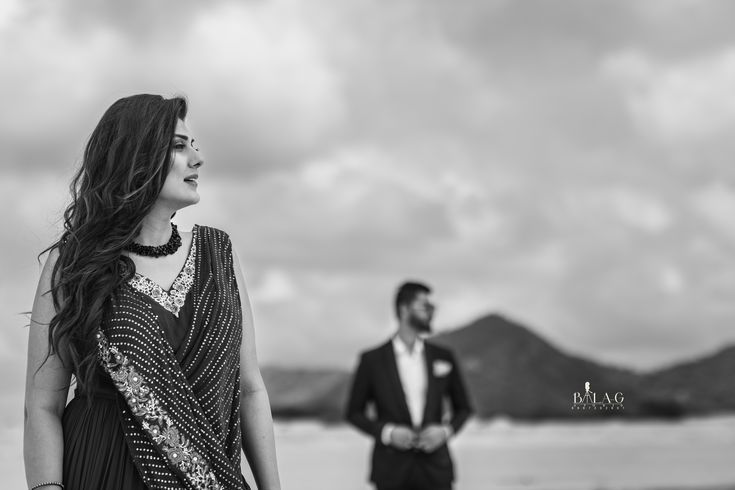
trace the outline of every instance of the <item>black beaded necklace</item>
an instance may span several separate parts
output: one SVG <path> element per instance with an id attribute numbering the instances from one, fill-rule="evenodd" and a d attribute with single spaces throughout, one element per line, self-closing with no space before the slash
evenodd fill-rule
<path id="1" fill-rule="evenodd" d="M 125 250 L 129 251 L 138 255 L 151 257 L 155 258 L 173 254 L 178 250 L 182 243 L 180 235 L 175 224 L 171 222 L 172 232 L 170 238 L 166 244 L 157 246 L 151 246 L 141 245 L 135 242 L 131 243 L 125 247 Z"/>

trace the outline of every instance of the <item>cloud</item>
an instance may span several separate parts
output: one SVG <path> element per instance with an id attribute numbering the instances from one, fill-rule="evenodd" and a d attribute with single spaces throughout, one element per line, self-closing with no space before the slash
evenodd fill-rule
<path id="1" fill-rule="evenodd" d="M 695 141 L 730 132 L 735 128 L 735 92 L 732 87 L 735 83 L 735 49 L 728 47 L 721 51 L 681 61 L 665 62 L 638 50 L 627 50 L 613 54 L 603 61 L 602 71 L 622 87 L 629 111 L 640 131 L 649 137 L 657 139 L 668 144 L 679 144 L 683 141 Z"/>
<path id="2" fill-rule="evenodd" d="M 267 2 L 130 2 L 124 5 L 86 0 L 66 3 L 16 2 L 11 22 L 0 21 L 0 62 L 5 67 L 0 128 L 4 144 L 2 197 L 4 229 L 22 230 L 6 240 L 3 267 L 20 280 L 10 286 L 10 312 L 31 298 L 37 267 L 30 255 L 50 242 L 73 164 L 101 112 L 116 98 L 136 92 L 186 93 L 191 101 L 190 125 L 202 145 L 206 161 L 201 173 L 201 204 L 176 215 L 185 227 L 195 222 L 224 228 L 234 238 L 252 293 L 261 359 L 269 363 L 352 364 L 356 351 L 381 339 L 392 331 L 391 296 L 396 283 L 411 276 L 434 284 L 440 303 L 437 326 L 449 329 L 495 308 L 527 322 L 561 346 L 577 352 L 595 351 L 607 360 L 651 365 L 731 341 L 733 270 L 730 189 L 732 144 L 724 137 L 732 127 L 733 35 L 730 4 L 603 1 L 591 8 L 585 0 L 556 3 L 411 1 L 396 3 L 279 0 Z"/>
<path id="3" fill-rule="evenodd" d="M 716 181 L 694 191 L 692 201 L 696 212 L 719 233 L 729 237 L 735 240 L 735 188 L 720 181 Z"/>
<path id="4" fill-rule="evenodd" d="M 375 152 L 357 152 L 351 154 L 335 156 L 335 162 L 345 163 L 334 183 L 327 192 L 319 184 L 314 185 L 313 169 L 308 165 L 303 173 L 283 173 L 252 181 L 214 179 L 207 182 L 217 194 L 203 195 L 201 210 L 195 210 L 203 221 L 208 216 L 217 216 L 220 222 L 229 223 L 234 235 L 248 245 L 250 255 L 262 260 L 281 260 L 291 267 L 307 264 L 311 267 L 330 268 L 352 267 L 386 261 L 387 265 L 411 259 L 416 249 L 416 239 L 430 240 L 439 239 L 453 232 L 442 202 L 438 198 L 422 195 L 382 176 L 369 167 L 381 164 L 373 159 Z M 358 160 L 357 167 L 348 167 Z M 306 175 L 307 183 L 301 178 Z"/>
<path id="5" fill-rule="evenodd" d="M 107 23 L 87 22 L 69 12 L 59 12 L 60 7 L 36 13 L 29 5 L 21 20 L 3 33 L 4 40 L 15 49 L 0 49 L 0 61 L 7 69 L 9 86 L 24 86 L 23 96 L 2 96 L 6 110 L 0 120 L 0 128 L 14 142 L 11 164 L 42 168 L 78 159 L 84 139 L 106 107 L 117 98 L 137 92 L 184 93 L 191 99 L 191 115 L 209 157 L 228 171 L 249 174 L 265 171 L 275 166 L 293 165 L 325 141 L 342 118 L 341 93 L 338 79 L 325 58 L 322 42 L 297 14 L 295 3 L 281 2 L 270 4 L 221 2 L 205 10 L 197 6 L 183 19 L 178 17 L 182 9 L 177 3 L 173 16 L 170 8 L 129 9 L 117 20 L 117 9 L 100 11 L 100 6 L 91 10 L 107 18 Z M 146 19 L 134 29 L 125 29 L 126 19 Z M 38 120 L 53 130 L 39 135 Z M 149 44 L 141 45 L 141 37 L 147 37 Z M 168 21 L 173 23 L 166 29 L 159 28 Z M 49 110 L 48 101 L 53 100 L 53 111 Z"/>
<path id="6" fill-rule="evenodd" d="M 680 270 L 675 266 L 670 264 L 662 266 L 660 273 L 660 280 L 661 288 L 666 292 L 673 295 L 678 295 L 684 292 L 686 288 L 686 280 Z"/>
<path id="7" fill-rule="evenodd" d="M 610 190 L 611 203 L 615 213 L 623 223 L 649 233 L 661 233 L 667 229 L 672 225 L 673 217 L 665 205 L 656 199 L 652 195 L 635 192 L 629 189 L 619 188 Z"/>
<path id="8" fill-rule="evenodd" d="M 298 292 L 290 275 L 284 271 L 279 269 L 267 269 L 263 273 L 258 283 L 250 291 L 251 301 L 264 304 L 277 304 L 284 305 L 297 298 Z"/>

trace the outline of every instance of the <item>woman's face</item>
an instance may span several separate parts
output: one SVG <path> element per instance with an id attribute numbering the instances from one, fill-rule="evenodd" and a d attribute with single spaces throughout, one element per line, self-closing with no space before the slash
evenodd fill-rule
<path id="1" fill-rule="evenodd" d="M 197 191 L 199 172 L 203 160 L 196 142 L 185 122 L 179 118 L 176 126 L 173 144 L 172 162 L 158 200 L 176 210 L 199 202 L 200 197 Z"/>

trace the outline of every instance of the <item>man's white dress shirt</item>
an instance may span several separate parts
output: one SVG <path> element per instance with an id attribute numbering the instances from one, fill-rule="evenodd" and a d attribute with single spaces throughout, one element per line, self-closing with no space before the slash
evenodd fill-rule
<path id="1" fill-rule="evenodd" d="M 407 345 L 397 336 L 392 341 L 399 375 L 411 417 L 413 427 L 417 428 L 421 426 L 422 422 L 426 399 L 427 381 L 426 363 L 424 357 L 424 342 L 421 338 L 417 338 L 414 343 L 412 350 L 409 350 Z"/>
<path id="2" fill-rule="evenodd" d="M 392 342 L 398 373 L 409 410 L 413 427 L 417 429 L 422 425 L 425 406 L 428 381 L 426 363 L 424 356 L 424 342 L 420 337 L 415 340 L 412 351 L 407 346 L 396 334 Z M 392 430 L 397 426 L 389 423 L 383 427 L 381 434 L 381 440 L 385 445 L 389 445 Z M 449 428 L 446 436 L 452 435 Z"/>

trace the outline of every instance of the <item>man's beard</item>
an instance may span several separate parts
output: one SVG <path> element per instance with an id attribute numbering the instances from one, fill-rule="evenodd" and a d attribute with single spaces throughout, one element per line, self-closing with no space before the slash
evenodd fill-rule
<path id="1" fill-rule="evenodd" d="M 430 333 L 432 329 L 431 328 L 431 319 L 427 320 L 420 318 L 415 315 L 410 315 L 409 320 L 410 325 L 416 332 L 421 333 Z"/>

